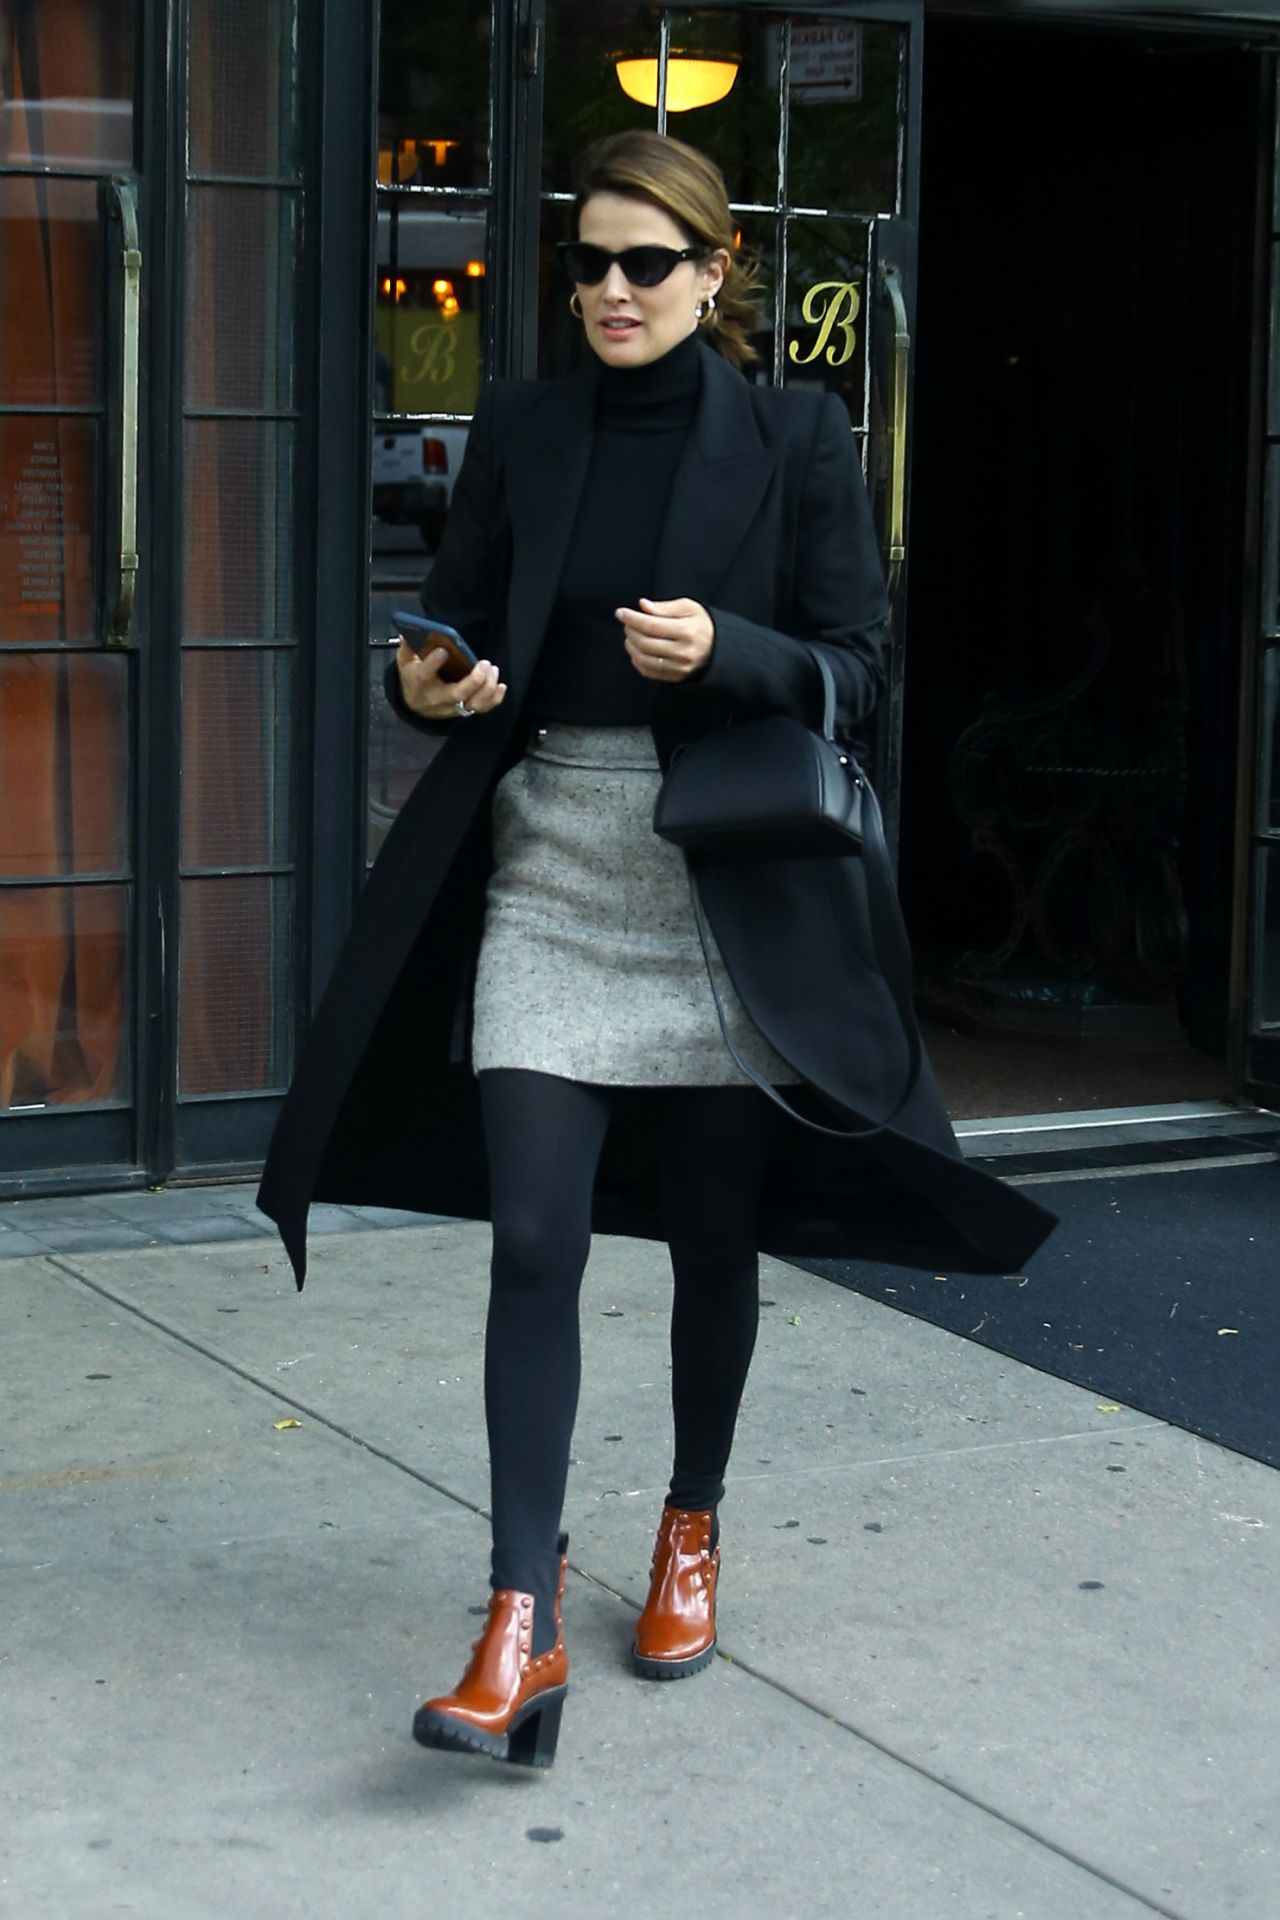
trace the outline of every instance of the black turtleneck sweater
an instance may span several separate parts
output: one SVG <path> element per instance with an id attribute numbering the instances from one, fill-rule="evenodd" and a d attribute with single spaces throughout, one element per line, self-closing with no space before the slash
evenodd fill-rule
<path id="1" fill-rule="evenodd" d="M 658 683 L 642 677 L 632 665 L 615 610 L 653 594 L 656 556 L 677 463 L 696 414 L 701 381 L 701 341 L 694 333 L 656 361 L 632 368 L 599 367 L 595 439 L 552 613 L 530 691 L 528 712 L 536 722 L 635 727 L 650 722 Z"/>

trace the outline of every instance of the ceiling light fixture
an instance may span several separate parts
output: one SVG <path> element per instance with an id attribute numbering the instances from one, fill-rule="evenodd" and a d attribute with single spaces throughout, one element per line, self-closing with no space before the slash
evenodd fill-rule
<path id="1" fill-rule="evenodd" d="M 681 112 L 716 103 L 726 97 L 736 82 L 741 56 L 673 50 L 668 59 L 666 105 L 668 112 Z M 656 57 L 635 57 L 620 55 L 614 59 L 619 84 L 628 97 L 650 107 L 656 106 L 658 95 L 658 61 Z"/>

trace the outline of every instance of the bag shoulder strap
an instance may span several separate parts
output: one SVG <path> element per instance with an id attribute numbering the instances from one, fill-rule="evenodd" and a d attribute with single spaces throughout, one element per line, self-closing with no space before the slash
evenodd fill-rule
<path id="1" fill-rule="evenodd" d="M 695 921 L 723 1039 L 738 1069 L 794 1121 L 825 1136 L 848 1140 L 869 1138 L 889 1128 L 916 1090 L 922 1067 L 922 1048 L 912 1000 L 910 956 L 897 904 L 893 875 L 878 802 L 869 782 L 852 761 L 863 790 L 863 862 L 866 873 L 872 937 L 877 963 L 891 991 L 908 1044 L 908 1071 L 904 1090 L 888 1116 L 865 1128 L 843 1129 L 825 1126 L 798 1112 L 776 1089 L 743 1058 L 732 1038 L 713 969 L 707 927 L 696 874 L 691 863 L 689 873 Z"/>

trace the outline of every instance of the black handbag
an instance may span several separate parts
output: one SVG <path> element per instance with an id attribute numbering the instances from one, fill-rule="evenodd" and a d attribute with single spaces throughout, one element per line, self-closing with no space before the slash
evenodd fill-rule
<path id="1" fill-rule="evenodd" d="M 911 964 L 877 797 L 853 753 L 835 737 L 836 690 L 830 665 L 820 651 L 808 650 L 823 683 L 822 733 L 816 733 L 798 717 L 782 714 L 732 724 L 678 748 L 658 792 L 653 830 L 690 854 L 689 873 L 696 927 L 724 1041 L 738 1068 L 794 1120 L 822 1134 L 841 1139 L 867 1138 L 889 1127 L 914 1093 L 921 1073 L 922 1049 L 911 995 Z M 863 1129 L 830 1128 L 797 1112 L 741 1055 L 731 1036 L 714 974 L 697 873 L 699 862 L 819 858 L 860 858 L 864 865 L 876 962 L 893 996 L 909 1048 L 906 1086 L 889 1114 Z"/>

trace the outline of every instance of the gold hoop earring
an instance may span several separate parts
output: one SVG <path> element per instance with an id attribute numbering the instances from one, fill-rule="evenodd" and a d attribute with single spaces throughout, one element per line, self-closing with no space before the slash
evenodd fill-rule
<path id="1" fill-rule="evenodd" d="M 573 315 L 580 320 L 584 319 L 583 311 L 576 289 L 571 296 L 569 304 L 570 310 Z"/>

